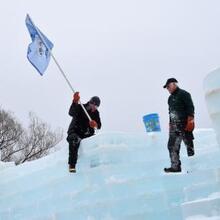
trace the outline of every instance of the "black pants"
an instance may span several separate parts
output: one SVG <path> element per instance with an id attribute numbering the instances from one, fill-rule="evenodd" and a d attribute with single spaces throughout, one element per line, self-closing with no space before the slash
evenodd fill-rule
<path id="1" fill-rule="evenodd" d="M 74 134 L 69 134 L 67 138 L 67 140 L 69 144 L 69 156 L 68 161 L 69 165 L 73 166 L 74 168 L 77 162 L 78 156 L 78 150 L 80 145 L 81 139 L 77 134 L 73 133 Z"/>
<path id="2" fill-rule="evenodd" d="M 181 142 L 183 141 L 186 146 L 188 156 L 193 156 L 194 154 L 194 145 L 193 140 L 194 138 L 192 132 L 180 131 L 172 131 L 171 129 L 169 136 L 168 147 L 171 163 L 171 167 L 175 169 L 176 169 L 182 166 L 181 165 L 180 156 L 179 157 Z"/>

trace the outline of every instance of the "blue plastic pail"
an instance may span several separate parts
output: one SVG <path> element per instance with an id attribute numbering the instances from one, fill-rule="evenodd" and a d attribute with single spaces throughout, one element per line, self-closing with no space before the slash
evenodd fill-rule
<path id="1" fill-rule="evenodd" d="M 143 121 L 147 132 L 159 132 L 161 131 L 159 119 L 159 115 L 156 113 L 152 113 L 154 114 L 150 114 L 143 116 Z"/>

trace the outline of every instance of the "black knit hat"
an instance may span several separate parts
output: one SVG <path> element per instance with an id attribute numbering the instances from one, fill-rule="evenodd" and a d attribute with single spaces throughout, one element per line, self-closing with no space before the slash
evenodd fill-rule
<path id="1" fill-rule="evenodd" d="M 89 102 L 93 104 L 94 104 L 99 107 L 101 102 L 99 97 L 97 96 L 93 96 L 90 100 Z"/>
<path id="2" fill-rule="evenodd" d="M 163 87 L 164 88 L 166 88 L 169 84 L 173 82 L 178 83 L 178 81 L 174 78 L 169 78 L 166 83 Z"/>

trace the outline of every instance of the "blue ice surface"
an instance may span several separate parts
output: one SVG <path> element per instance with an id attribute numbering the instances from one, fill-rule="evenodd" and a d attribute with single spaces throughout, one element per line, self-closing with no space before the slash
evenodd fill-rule
<path id="1" fill-rule="evenodd" d="M 80 148 L 76 174 L 68 173 L 67 159 L 68 151 L 67 146 L 56 152 L 44 158 L 17 166 L 12 166 L 8 164 L 0 163 L 0 220 L 69 220 L 73 219 L 80 220 L 149 220 L 214 219 L 220 219 L 220 149 L 217 143 L 215 131 L 209 129 L 195 131 L 195 156 L 188 159 L 185 146 L 181 146 L 181 155 L 183 172 L 179 174 L 165 174 L 162 169 L 170 165 L 167 146 L 168 133 L 135 134 L 121 133 L 101 133 L 82 141 Z"/>

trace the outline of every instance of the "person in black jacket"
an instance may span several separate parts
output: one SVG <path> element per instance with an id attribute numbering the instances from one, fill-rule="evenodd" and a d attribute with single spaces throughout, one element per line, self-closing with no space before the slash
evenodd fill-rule
<path id="1" fill-rule="evenodd" d="M 90 122 L 81 105 L 79 103 L 80 98 L 79 93 L 80 92 L 76 92 L 73 97 L 73 101 L 71 106 L 69 110 L 69 114 L 72 118 L 72 120 L 69 126 L 67 134 L 68 134 L 67 139 L 67 140 L 69 144 L 69 161 L 68 159 L 69 167 L 69 171 L 72 172 L 76 172 L 75 166 L 76 166 L 78 154 L 78 149 L 80 145 L 81 140 L 90 136 L 94 135 L 95 131 L 95 129 L 100 129 L 101 127 L 101 122 L 99 112 L 97 109 L 100 105 L 100 101 L 99 97 L 95 96 L 90 99 L 90 101 L 83 105 L 87 111 L 92 120 Z"/>
<path id="2" fill-rule="evenodd" d="M 168 99 L 169 111 L 169 134 L 168 147 L 171 163 L 171 168 L 164 168 L 164 172 L 181 172 L 181 163 L 179 154 L 180 152 L 180 146 L 182 141 L 184 142 L 187 148 L 187 152 L 188 156 L 194 156 L 194 147 L 193 138 L 194 140 L 193 131 L 195 126 L 194 123 L 194 105 L 190 93 L 184 90 L 179 88 L 177 84 L 179 82 L 174 78 L 169 78 L 164 86 L 169 91 L 170 95 Z"/>

